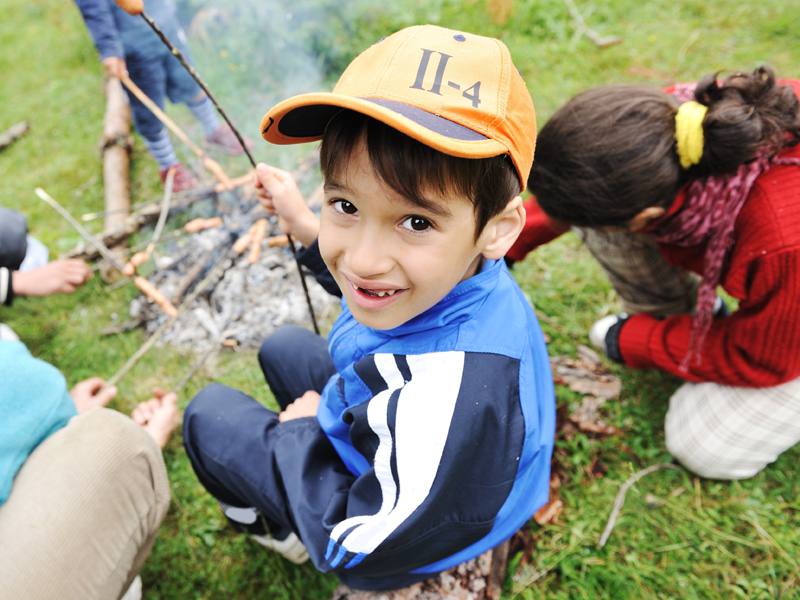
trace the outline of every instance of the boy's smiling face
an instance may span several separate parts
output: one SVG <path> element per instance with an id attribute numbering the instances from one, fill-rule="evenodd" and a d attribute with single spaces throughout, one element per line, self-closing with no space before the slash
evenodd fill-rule
<path id="1" fill-rule="evenodd" d="M 319 247 L 322 257 L 343 293 L 349 308 L 359 322 L 376 329 L 389 329 L 399 326 L 433 306 L 459 283 L 477 273 L 487 241 L 487 227 L 476 242 L 475 235 L 476 224 L 473 205 L 467 198 L 428 196 L 429 207 L 424 208 L 405 198 L 383 182 L 371 164 L 363 139 L 355 147 L 336 179 L 328 178 L 325 183 L 325 200 L 320 219 Z"/>

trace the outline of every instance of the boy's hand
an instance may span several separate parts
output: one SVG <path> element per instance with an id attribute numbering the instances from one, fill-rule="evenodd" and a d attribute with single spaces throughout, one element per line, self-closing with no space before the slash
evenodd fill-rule
<path id="1" fill-rule="evenodd" d="M 300 398 L 295 399 L 292 403 L 288 405 L 284 411 L 279 414 L 279 421 L 283 422 L 304 417 L 311 417 L 316 416 L 320 400 L 320 394 L 315 391 L 309 390 L 304 393 Z"/>
<path id="2" fill-rule="evenodd" d="M 126 63 L 124 59 L 120 57 L 115 57 L 108 57 L 102 60 L 102 64 L 104 68 L 106 75 L 110 77 L 122 78 L 127 72 Z"/>
<path id="3" fill-rule="evenodd" d="M 256 188 L 260 203 L 270 214 L 277 214 L 279 218 L 279 226 L 283 232 L 296 237 L 304 246 L 308 246 L 317 238 L 319 231 L 319 222 L 316 216 L 308 207 L 291 174 L 280 169 L 261 163 L 256 166 Z"/>
<path id="4" fill-rule="evenodd" d="M 117 388 L 113 386 L 107 387 L 104 380 L 98 377 L 93 377 L 76 384 L 69 393 L 74 402 L 78 413 L 82 414 L 96 408 L 102 407 L 108 404 L 117 394 Z"/>
<path id="5" fill-rule="evenodd" d="M 54 261 L 42 267 L 28 271 L 18 271 L 13 273 L 12 284 L 16 295 L 39 296 L 45 296 L 56 293 L 71 293 L 86 282 L 91 277 L 92 273 L 88 265 L 82 260 L 69 259 Z"/>

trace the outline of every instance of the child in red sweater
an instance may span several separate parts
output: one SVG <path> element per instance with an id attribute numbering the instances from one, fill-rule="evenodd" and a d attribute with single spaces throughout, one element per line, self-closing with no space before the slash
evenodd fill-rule
<path id="1" fill-rule="evenodd" d="M 527 226 L 507 256 L 512 262 L 573 226 L 608 274 L 627 311 L 600 319 L 590 330 L 590 340 L 611 358 L 632 367 L 657 367 L 687 381 L 671 398 L 665 426 L 667 449 L 689 469 L 710 478 L 733 479 L 751 477 L 800 440 L 800 148 L 800 81 L 777 82 L 772 70 L 764 66 L 749 74 L 737 73 L 720 82 L 714 74 L 693 85 L 679 85 L 664 91 L 628 86 L 603 86 L 578 95 L 558 111 L 538 134 L 535 166 L 528 186 L 535 196 L 527 204 Z M 718 285 L 739 301 L 738 310 L 729 316 L 715 292 Z"/>

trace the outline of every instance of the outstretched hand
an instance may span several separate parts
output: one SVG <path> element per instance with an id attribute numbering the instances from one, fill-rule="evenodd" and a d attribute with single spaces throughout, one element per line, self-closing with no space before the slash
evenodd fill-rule
<path id="1" fill-rule="evenodd" d="M 82 260 L 69 259 L 51 262 L 41 267 L 27 271 L 18 271 L 13 273 L 12 284 L 16 295 L 39 296 L 45 296 L 57 293 L 71 293 L 90 279 L 92 272 L 88 265 Z"/>
<path id="2" fill-rule="evenodd" d="M 166 391 L 160 388 L 155 388 L 151 399 L 141 403 L 135 408 L 131 415 L 134 422 L 141 426 L 154 440 L 162 448 L 166 445 L 173 431 L 180 423 L 180 412 L 177 405 L 177 397 L 175 393 Z"/>
<path id="3" fill-rule="evenodd" d="M 117 388 L 114 386 L 106 386 L 106 382 L 102 379 L 98 377 L 92 377 L 76 384 L 69 393 L 76 407 L 78 414 L 82 414 L 94 409 L 105 406 L 117 395 Z"/>
<path id="4" fill-rule="evenodd" d="M 307 417 L 312 417 L 316 416 L 320 400 L 320 394 L 312 390 L 308 390 L 301 397 L 296 399 L 283 410 L 279 415 L 280 422 Z"/>
<path id="5" fill-rule="evenodd" d="M 256 168 L 256 181 L 255 186 L 260 203 L 269 213 L 279 215 L 279 226 L 283 232 L 296 237 L 304 246 L 308 246 L 317 238 L 319 231 L 319 222 L 316 216 L 308 207 L 291 173 L 259 162 Z"/>
<path id="6" fill-rule="evenodd" d="M 115 77 L 121 80 L 127 73 L 126 61 L 123 58 L 111 56 L 102 60 L 102 64 L 104 68 L 106 75 L 110 77 Z"/>

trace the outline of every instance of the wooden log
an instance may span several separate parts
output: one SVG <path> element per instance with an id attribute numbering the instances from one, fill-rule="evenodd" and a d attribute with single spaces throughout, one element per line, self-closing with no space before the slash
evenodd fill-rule
<path id="1" fill-rule="evenodd" d="M 111 232 L 102 235 L 101 240 L 108 248 L 122 243 L 144 226 L 157 220 L 161 212 L 161 203 L 151 203 L 142 207 L 133 214 L 127 217 L 121 227 Z M 100 255 L 93 247 L 89 247 L 85 244 L 79 244 L 63 256 L 67 258 L 79 258 L 89 261 L 97 259 Z M 170 212 L 187 208 L 197 196 L 187 194 L 179 201 L 172 203 Z"/>
<path id="2" fill-rule="evenodd" d="M 130 154 L 131 140 L 130 136 L 131 114 L 128 102 L 119 80 L 115 78 L 108 78 L 105 83 L 106 105 L 102 142 L 105 209 L 104 234 L 114 231 L 123 226 L 130 211 Z"/>
<path id="3" fill-rule="evenodd" d="M 507 540 L 492 550 L 490 572 L 486 582 L 485 597 L 486 600 L 500 600 L 503 586 L 507 572 L 509 548 L 509 541 Z"/>
<path id="4" fill-rule="evenodd" d="M 29 126 L 27 122 L 23 121 L 12 126 L 1 134 L 0 135 L 0 150 L 3 150 L 29 131 Z"/>

